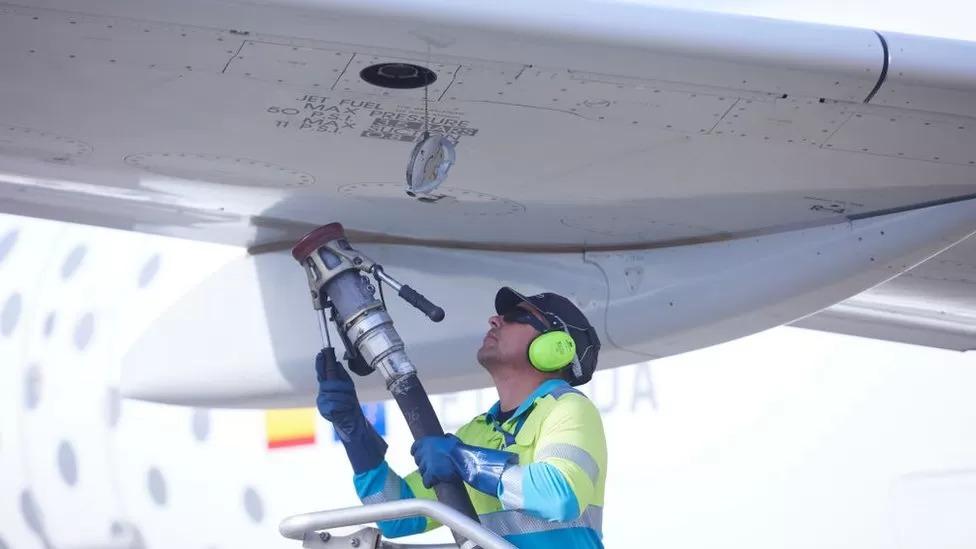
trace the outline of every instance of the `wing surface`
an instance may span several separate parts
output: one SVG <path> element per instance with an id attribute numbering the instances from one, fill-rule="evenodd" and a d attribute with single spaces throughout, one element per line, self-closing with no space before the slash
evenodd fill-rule
<path id="1" fill-rule="evenodd" d="M 747 303 L 685 301 L 699 308 L 664 328 L 645 316 L 629 292 L 657 303 L 656 288 L 635 281 L 633 258 L 642 258 L 651 281 L 656 258 L 687 258 L 673 273 L 701 273 L 700 261 L 722 256 L 728 281 L 753 268 L 746 239 L 759 236 L 783 249 L 812 245 L 803 239 L 885 215 L 976 197 L 976 43 L 734 15 L 617 4 L 407 1 L 317 2 L 40 0 L 0 7 L 0 211 L 243 246 L 256 253 L 288 247 L 311 227 L 340 220 L 357 242 L 498 253 L 530 252 L 539 267 L 558 253 L 595 259 L 609 287 L 608 330 L 621 348 L 661 357 L 793 320 L 890 278 L 976 228 L 964 215 L 943 222 L 922 216 L 931 242 L 900 232 L 900 254 L 913 253 L 913 262 L 891 261 L 889 273 L 867 264 L 840 262 L 814 284 L 810 274 L 795 268 L 781 278 L 776 312 L 762 311 L 763 292 Z M 952 348 L 972 348 L 971 244 L 800 324 Z M 426 127 L 456 143 L 458 160 L 446 184 L 429 197 L 407 196 L 403 176 L 411 149 Z M 387 85 L 421 67 L 437 77 L 426 89 L 376 86 L 364 74 L 385 74 Z M 853 231 L 833 252 L 859 255 Z M 700 299 L 698 288 L 677 276 L 674 287 Z M 742 321 L 747 310 L 762 320 Z M 800 300 L 801 289 L 817 299 Z"/>
<path id="2" fill-rule="evenodd" d="M 796 326 L 872 338 L 964 351 L 976 349 L 976 240 L 970 238 L 890 281 L 795 323 Z"/>
<path id="3" fill-rule="evenodd" d="M 822 224 L 976 193 L 976 77 L 970 61 L 976 54 L 974 43 L 732 15 L 609 4 L 406 2 L 146 2 L 46 0 L 0 8 L 0 208 L 5 212 L 255 247 L 286 245 L 312 227 L 338 219 L 366 240 L 503 250 L 558 251 L 633 248 L 711 241 Z M 458 161 L 444 187 L 423 200 L 406 196 L 403 176 L 410 149 L 424 129 L 423 89 L 387 89 L 363 81 L 362 71 L 387 62 L 428 67 L 437 77 L 429 88 L 429 128 L 457 143 Z"/>

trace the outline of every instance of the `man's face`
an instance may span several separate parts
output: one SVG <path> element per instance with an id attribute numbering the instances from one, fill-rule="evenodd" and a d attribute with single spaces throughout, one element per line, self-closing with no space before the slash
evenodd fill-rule
<path id="1" fill-rule="evenodd" d="M 528 346 L 540 332 L 531 325 L 518 322 L 507 322 L 502 315 L 494 315 L 489 318 L 490 327 L 477 354 L 478 362 L 488 370 L 500 365 L 522 365 L 531 366 L 528 361 Z M 524 304 L 518 304 L 519 312 L 525 312 L 534 316 L 547 325 L 541 314 Z"/>

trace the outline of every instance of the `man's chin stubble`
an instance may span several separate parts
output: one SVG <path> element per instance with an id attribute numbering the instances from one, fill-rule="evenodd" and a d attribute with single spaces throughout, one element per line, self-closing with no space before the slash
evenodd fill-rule
<path id="1" fill-rule="evenodd" d="M 480 365 L 486 369 L 490 370 L 497 362 L 491 352 L 483 352 L 480 349 L 477 355 L 477 360 Z"/>

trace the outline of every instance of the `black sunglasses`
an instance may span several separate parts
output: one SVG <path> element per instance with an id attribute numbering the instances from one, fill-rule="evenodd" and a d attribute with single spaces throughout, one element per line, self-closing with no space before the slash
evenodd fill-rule
<path id="1" fill-rule="evenodd" d="M 533 327 L 541 333 L 548 332 L 551 328 L 547 326 L 528 310 L 516 307 L 502 315 L 502 319 L 507 323 L 514 323 L 527 324 Z"/>

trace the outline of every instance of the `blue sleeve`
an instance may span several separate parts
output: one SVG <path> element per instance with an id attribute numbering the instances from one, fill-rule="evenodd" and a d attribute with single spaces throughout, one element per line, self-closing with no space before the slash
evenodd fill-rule
<path id="1" fill-rule="evenodd" d="M 499 497 L 505 509 L 520 509 L 550 521 L 567 521 L 577 519 L 580 515 L 579 505 L 576 495 L 563 474 L 552 464 L 544 462 L 538 462 L 522 467 L 513 467 L 506 471 L 499 486 Z"/>
<path id="2" fill-rule="evenodd" d="M 365 472 L 354 474 L 354 483 L 357 494 L 362 502 L 367 505 L 403 499 L 414 498 L 414 494 L 406 482 L 390 469 L 388 463 L 384 460 L 375 468 Z M 385 537 L 392 538 L 416 534 L 424 532 L 427 526 L 427 519 L 423 517 L 411 517 L 407 518 L 376 522 Z"/>

